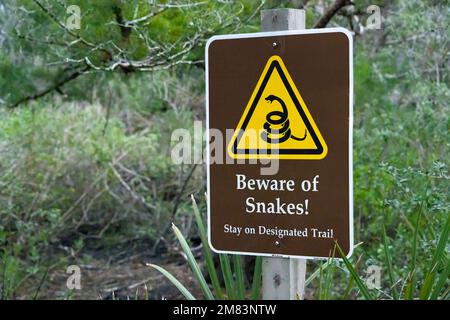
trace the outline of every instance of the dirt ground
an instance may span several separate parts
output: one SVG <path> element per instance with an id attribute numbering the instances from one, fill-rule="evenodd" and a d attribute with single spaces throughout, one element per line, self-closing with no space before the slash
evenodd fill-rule
<path id="1" fill-rule="evenodd" d="M 146 264 L 150 263 L 155 264 L 167 270 L 187 288 L 197 299 L 202 299 L 203 295 L 192 273 L 179 248 L 171 248 L 167 251 L 154 255 L 150 254 L 152 245 L 147 243 L 139 242 L 135 243 L 125 243 L 110 249 L 96 248 L 92 245 L 77 254 L 63 247 L 53 248 L 50 255 L 54 261 L 59 261 L 48 269 L 47 274 L 40 274 L 27 280 L 15 294 L 15 299 L 60 299 L 89 300 L 128 299 L 132 300 L 141 299 L 159 300 L 163 299 L 172 300 L 185 299 L 171 282 L 159 272 Z M 81 275 L 81 290 L 71 290 L 67 288 L 67 281 L 70 276 L 66 271 L 69 265 L 76 265 L 80 267 Z M 198 246 L 194 248 L 194 254 L 200 263 L 201 247 Z M 305 299 L 313 299 L 313 291 L 307 289 L 305 293 Z M 251 265 L 251 258 L 247 257 L 246 266 Z M 246 270 L 248 275 L 253 274 L 253 270 Z"/>
<path id="2" fill-rule="evenodd" d="M 160 273 L 145 264 L 150 263 L 163 267 L 173 275 L 197 297 L 201 298 L 201 292 L 189 267 L 180 253 L 162 254 L 155 257 L 146 253 L 148 248 L 142 248 L 142 246 L 132 246 L 124 245 L 112 250 L 87 250 L 69 258 L 67 263 L 58 263 L 49 269 L 47 275 L 29 280 L 17 294 L 16 298 L 30 298 L 30 292 L 38 292 L 38 299 L 82 299 L 86 300 L 107 299 L 169 299 L 184 299 L 176 287 Z M 66 273 L 67 267 L 72 264 L 79 266 L 81 273 L 81 290 L 69 290 L 66 283 L 70 274 Z"/>

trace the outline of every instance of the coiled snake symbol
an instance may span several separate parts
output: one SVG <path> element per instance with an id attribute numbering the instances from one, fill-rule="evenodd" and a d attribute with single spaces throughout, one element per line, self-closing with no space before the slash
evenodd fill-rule
<path id="1" fill-rule="evenodd" d="M 270 103 L 277 101 L 281 106 L 283 110 L 281 111 L 273 111 L 267 114 L 266 121 L 263 126 L 265 131 L 261 132 L 261 138 L 265 141 L 269 143 L 281 143 L 291 138 L 295 140 L 302 141 L 306 139 L 307 135 L 307 131 L 305 128 L 305 133 L 303 137 L 297 137 L 291 133 L 287 107 L 282 99 L 274 95 L 269 95 L 264 99 Z"/>

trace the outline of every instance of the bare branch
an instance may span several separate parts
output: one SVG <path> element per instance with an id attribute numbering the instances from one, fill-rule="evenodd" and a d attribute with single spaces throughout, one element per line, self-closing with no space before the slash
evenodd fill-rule
<path id="1" fill-rule="evenodd" d="M 110 164 L 110 166 L 113 173 L 117 178 L 122 185 L 130 194 L 134 199 L 142 203 L 145 207 L 145 208 L 151 212 L 155 209 L 154 205 L 148 203 L 143 196 L 137 193 L 124 179 L 116 169 L 114 166 L 114 163 Z"/>
<path id="2" fill-rule="evenodd" d="M 33 0 L 34 3 L 46 14 L 68 34 L 77 39 L 86 46 L 93 48 L 97 46 L 86 40 L 71 30 L 62 22 L 47 8 L 38 0 Z"/>
<path id="3" fill-rule="evenodd" d="M 191 168 L 186 177 L 180 190 L 177 195 L 176 199 L 174 201 L 174 206 L 171 213 L 171 220 L 163 229 L 158 238 L 155 242 L 152 248 L 152 252 L 155 252 L 159 245 L 159 244 L 164 237 L 170 229 L 170 226 L 175 218 L 180 204 L 183 196 L 190 180 L 192 177 L 199 163 L 195 163 Z"/>
<path id="4" fill-rule="evenodd" d="M 349 5 L 354 5 L 354 3 L 350 0 L 336 0 L 325 12 L 319 19 L 314 26 L 314 28 L 325 28 L 334 15 L 342 8 Z"/>
<path id="5" fill-rule="evenodd" d="M 98 45 L 94 43 L 88 41 L 78 34 L 69 29 L 66 25 L 62 22 L 47 8 L 38 0 L 32 0 L 39 8 L 65 32 L 74 38 L 75 38 L 75 41 L 71 42 L 72 45 L 76 43 L 80 43 L 84 45 L 89 48 L 96 50 L 99 50 L 104 53 L 106 57 L 110 58 L 113 55 L 101 45 Z"/>
<path id="6" fill-rule="evenodd" d="M 8 108 L 14 108 L 24 103 L 35 100 L 44 96 L 45 96 L 55 90 L 59 89 L 67 83 L 73 80 L 74 80 L 84 74 L 88 69 L 89 71 L 89 66 L 86 66 L 86 67 L 80 70 L 76 70 L 70 73 L 58 81 L 53 85 L 41 91 L 31 95 L 26 96 L 17 101 Z"/>
<path id="7" fill-rule="evenodd" d="M 134 20 L 126 21 L 125 24 L 127 26 L 131 26 L 136 25 L 141 23 L 146 22 L 152 18 L 162 13 L 168 9 L 167 7 L 164 7 L 156 11 L 154 11 L 142 17 L 133 19 Z"/>
<path id="8" fill-rule="evenodd" d="M 266 1 L 262 0 L 254 13 L 242 20 L 238 17 L 244 10 L 243 4 L 231 14 L 227 11 L 218 10 L 210 13 L 216 18 L 214 26 L 204 23 L 202 19 L 191 21 L 192 29 L 187 32 L 175 41 L 166 42 L 150 38 L 150 33 L 144 28 L 153 18 L 167 10 L 185 10 L 192 7 L 199 7 L 207 2 L 193 2 L 185 4 L 180 4 L 171 2 L 164 4 L 159 4 L 150 9 L 149 13 L 139 17 L 136 9 L 131 20 L 127 20 L 120 6 L 112 6 L 114 19 L 108 23 L 119 27 L 121 34 L 121 42 L 117 44 L 110 40 L 99 43 L 88 41 L 79 34 L 72 31 L 56 16 L 43 0 L 32 0 L 42 11 L 68 35 L 74 40 L 70 41 L 45 39 L 43 43 L 52 46 L 64 47 L 69 51 L 66 56 L 60 56 L 61 60 L 51 62 L 48 66 L 66 65 L 66 71 L 61 72 L 64 76 L 49 87 L 36 93 L 25 97 L 16 102 L 9 107 L 13 108 L 23 103 L 37 99 L 60 89 L 60 87 L 86 73 L 91 73 L 103 71 L 120 71 L 125 73 L 141 71 L 145 72 L 168 69 L 178 65 L 193 65 L 202 67 L 202 60 L 190 59 L 189 54 L 195 49 L 203 44 L 212 34 L 220 33 L 223 29 L 233 33 L 254 18 Z M 147 51 L 146 57 L 135 60 L 131 50 L 128 46 L 130 35 L 133 31 L 143 43 Z M 79 43 L 87 48 L 83 54 L 78 51 L 72 51 Z M 33 37 L 19 36 L 23 39 L 30 41 L 35 41 Z M 59 0 L 59 5 L 64 5 Z M 36 40 L 40 42 L 44 40 Z"/>
<path id="9" fill-rule="evenodd" d="M 120 28 L 122 39 L 127 42 L 132 31 L 132 28 L 128 25 L 126 25 L 122 10 L 120 6 L 116 5 L 115 4 L 112 8 L 113 14 L 114 12 L 115 18 L 117 23 Z"/>
<path id="10" fill-rule="evenodd" d="M 181 4 L 173 4 L 169 3 L 165 4 L 158 4 L 159 7 L 168 8 L 188 8 L 202 5 L 207 4 L 207 1 L 202 1 L 204 2 L 200 2 Z"/>

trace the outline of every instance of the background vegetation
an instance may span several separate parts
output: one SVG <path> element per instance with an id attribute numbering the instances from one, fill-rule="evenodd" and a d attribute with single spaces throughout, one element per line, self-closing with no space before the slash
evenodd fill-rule
<path id="1" fill-rule="evenodd" d="M 194 120 L 204 120 L 204 42 L 213 34 L 259 31 L 259 9 L 277 7 L 306 7 L 307 27 L 311 29 L 333 1 L 165 1 L 57 1 L 5 0 L 0 8 L 0 298 L 105 298 L 135 295 L 139 298 L 176 297 L 150 269 L 135 267 L 149 261 L 170 270 L 197 297 L 212 297 L 205 288 L 194 281 L 181 252 L 187 248 L 176 241 L 185 238 L 201 268 L 209 274 L 205 281 L 212 282 L 215 297 L 256 298 L 259 285 L 253 281 L 255 262 L 250 259 L 208 258 L 209 253 L 204 249 L 189 195 L 194 194 L 201 212 L 205 212 L 205 175 L 203 166 L 174 165 L 170 159 L 171 133 L 176 127 L 192 129 Z M 350 263 L 309 262 L 307 299 L 378 298 L 449 298 L 448 224 L 450 207 L 449 176 L 450 142 L 449 33 L 450 7 L 448 1 L 386 0 L 382 1 L 358 1 L 339 10 L 327 26 L 343 26 L 355 32 L 354 180 L 355 235 L 358 246 Z M 94 272 L 79 293 L 65 288 L 65 268 L 72 263 Z M 374 265 L 382 267 L 381 288 L 370 290 L 360 285 L 368 267 Z M 66 8 L 73 3 L 81 7 L 81 29 L 70 31 L 60 24 L 68 18 Z M 380 30 L 365 29 L 369 4 L 380 5 L 383 22 Z M 179 227 L 177 237 L 171 233 L 171 221 Z M 142 280 L 124 278 L 131 270 Z M 103 271 L 112 282 L 99 282 Z M 211 263 L 223 271 L 213 275 Z M 112 273 L 100 268 L 105 263 Z"/>

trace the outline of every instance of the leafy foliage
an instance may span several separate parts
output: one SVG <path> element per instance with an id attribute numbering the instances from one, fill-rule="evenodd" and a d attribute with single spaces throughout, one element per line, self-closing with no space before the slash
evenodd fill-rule
<path id="1" fill-rule="evenodd" d="M 208 249 L 203 221 L 204 201 L 194 206 L 194 216 L 187 194 L 203 194 L 205 187 L 204 177 L 199 165 L 185 189 L 181 188 L 191 168 L 174 165 L 170 158 L 170 134 L 176 128 L 192 128 L 193 121 L 204 118 L 203 44 L 210 34 L 259 31 L 259 1 L 201 1 L 202 5 L 168 8 L 151 18 L 131 26 L 131 33 L 125 37 L 122 23 L 117 23 L 117 6 L 127 22 L 154 12 L 173 2 L 159 0 L 154 7 L 147 1 L 69 1 L 80 6 L 82 14 L 81 29 L 70 34 L 38 6 L 38 2 L 62 22 L 67 18 L 66 1 L 19 1 L 5 0 L 0 6 L 0 105 L 8 106 L 27 95 L 42 92 L 72 72 L 87 68 L 80 76 L 82 80 L 56 86 L 50 95 L 15 110 L 0 110 L 0 298 L 32 297 L 36 288 L 30 286 L 30 279 L 41 280 L 53 264 L 67 255 L 55 249 L 61 244 L 77 255 L 90 242 L 101 248 L 113 247 L 130 239 L 145 239 L 152 243 L 163 236 L 169 245 L 175 240 L 162 232 L 173 221 L 179 228 L 177 240 L 185 239 L 184 252 L 207 298 L 260 298 L 261 258 L 256 261 L 252 284 L 240 257 L 216 256 Z M 355 30 L 354 80 L 355 84 L 354 128 L 354 199 L 356 248 L 353 259 L 342 261 L 309 262 L 308 299 L 449 299 L 448 222 L 450 206 L 448 187 L 450 114 L 448 8 L 444 1 L 381 1 L 355 1 L 355 6 L 342 9 L 329 26 L 344 26 Z M 362 28 L 367 18 L 366 9 L 369 4 L 381 5 L 383 20 L 381 31 Z M 381 266 L 381 286 L 377 289 L 367 289 L 366 271 L 369 266 Z M 307 26 L 312 26 L 320 14 L 318 1 L 307 1 Z M 162 57 L 157 67 L 168 70 L 155 71 L 145 64 L 155 46 Z M 203 245 L 202 259 L 188 255 L 189 248 L 199 237 Z M 159 268 L 190 300 L 197 296 L 188 288 Z M 265 8 L 299 6 L 296 1 L 267 1 Z M 171 61 L 167 58 L 184 50 L 185 45 L 193 47 Z M 194 218 L 198 229 L 189 227 Z M 130 69 L 125 66 L 131 61 L 135 65 Z M 191 0 L 175 3 L 194 4 Z"/>
<path id="2" fill-rule="evenodd" d="M 247 298 L 247 292 L 251 290 L 250 299 L 259 299 L 262 276 L 262 260 L 259 256 L 255 262 L 254 272 L 249 290 L 246 290 L 247 281 L 244 274 L 245 272 L 242 262 L 242 257 L 237 255 L 230 256 L 225 254 L 219 254 L 221 266 L 222 276 L 224 280 L 226 291 L 226 295 L 223 294 L 223 290 L 218 280 L 217 272 L 212 257 L 212 252 L 208 244 L 205 226 L 194 197 L 192 195 L 192 201 L 197 227 L 202 243 L 209 276 L 212 280 L 215 293 L 214 297 L 205 279 L 200 267 L 193 255 L 187 241 L 178 228 L 174 224 L 172 227 L 175 233 L 193 273 L 199 283 L 205 298 L 210 300 L 215 299 L 237 299 L 242 300 Z M 187 299 L 193 299 L 193 295 L 172 275 L 165 270 L 158 266 L 150 265 L 151 267 L 155 268 L 166 276 L 168 280 L 174 284 Z M 231 258 L 234 262 L 232 268 L 231 264 Z"/>

